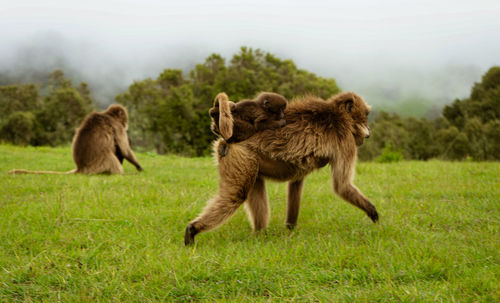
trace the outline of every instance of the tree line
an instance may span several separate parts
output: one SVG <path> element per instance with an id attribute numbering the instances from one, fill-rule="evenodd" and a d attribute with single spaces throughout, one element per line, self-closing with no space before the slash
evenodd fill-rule
<path id="1" fill-rule="evenodd" d="M 444 107 L 441 116 L 433 120 L 411 118 L 403 118 L 393 113 L 379 112 L 371 124 L 372 136 L 360 149 L 359 158 L 363 160 L 370 160 L 387 161 L 403 159 L 427 160 L 433 158 L 438 158 L 450 160 L 500 160 L 500 67 L 491 67 L 482 77 L 482 81 L 474 84 L 469 97 L 462 100 L 457 99 L 451 104 Z"/>
<path id="2" fill-rule="evenodd" d="M 208 109 L 212 106 L 214 96 L 223 90 L 235 101 L 252 97 L 263 90 L 281 94 L 290 100 L 308 94 L 313 94 L 325 99 L 341 91 L 333 79 L 324 78 L 297 67 L 292 60 L 284 60 L 262 50 L 243 47 L 228 62 L 218 54 L 211 55 L 187 73 L 177 69 L 166 69 L 156 77 L 133 82 L 125 92 L 118 94 L 115 101 L 126 106 L 129 112 L 129 134 L 135 149 L 144 150 L 154 150 L 159 153 L 173 153 L 189 156 L 209 155 L 211 142 L 215 137 L 209 129 L 210 120 Z M 411 159 L 426 160 L 432 158 L 456 160 L 470 159 L 479 160 L 499 160 L 500 153 L 500 67 L 492 67 L 483 77 L 481 82 L 474 84 L 469 98 L 455 101 L 443 109 L 441 117 L 434 120 L 401 117 L 396 114 L 375 111 L 371 122 L 372 136 L 359 150 L 359 158 L 363 160 L 394 161 L 401 159 Z M 86 115 L 97 107 L 86 82 L 75 85 L 59 69 L 50 74 L 48 84 L 14 84 L 0 87 L 0 141 L 23 145 L 60 145 L 70 143 L 75 130 Z"/>
<path id="3" fill-rule="evenodd" d="M 96 106 L 91 97 L 91 93 L 86 83 L 82 82 L 78 86 L 74 86 L 71 81 L 65 77 L 63 71 L 57 70 L 49 75 L 48 85 L 34 84 L 16 84 L 4 86 L 0 86 L 0 141 L 21 145 L 48 145 L 53 146 L 66 144 L 72 140 L 75 130 L 87 114 Z"/>

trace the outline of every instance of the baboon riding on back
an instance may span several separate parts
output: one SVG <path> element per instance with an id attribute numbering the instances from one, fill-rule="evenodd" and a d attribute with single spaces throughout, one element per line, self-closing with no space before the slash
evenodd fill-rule
<path id="1" fill-rule="evenodd" d="M 246 203 L 250 220 L 256 232 L 268 226 L 270 211 L 264 179 L 268 178 L 279 181 L 288 181 L 287 214 L 286 224 L 290 229 L 294 227 L 297 221 L 304 178 L 314 170 L 330 164 L 334 191 L 346 201 L 363 210 L 374 223 L 378 220 L 377 210 L 352 182 L 357 155 L 357 149 L 370 134 L 367 117 L 371 107 L 358 95 L 351 92 L 336 95 L 327 100 L 313 97 L 306 97 L 291 103 L 286 107 L 285 114 L 286 125 L 280 128 L 269 129 L 258 132 L 244 141 L 231 144 L 224 158 L 218 155 L 219 189 L 215 197 L 208 201 L 207 205 L 200 215 L 188 224 L 185 233 L 185 245 L 193 244 L 196 234 L 218 227 L 231 217 L 242 204 Z M 220 138 L 214 145 L 216 151 L 221 144 L 228 144 Z"/>

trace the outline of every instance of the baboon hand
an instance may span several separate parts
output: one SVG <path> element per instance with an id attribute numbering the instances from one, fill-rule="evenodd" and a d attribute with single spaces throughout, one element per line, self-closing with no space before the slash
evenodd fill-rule
<path id="1" fill-rule="evenodd" d="M 137 165 L 136 168 L 138 171 L 143 171 L 143 168 L 139 165 Z"/>

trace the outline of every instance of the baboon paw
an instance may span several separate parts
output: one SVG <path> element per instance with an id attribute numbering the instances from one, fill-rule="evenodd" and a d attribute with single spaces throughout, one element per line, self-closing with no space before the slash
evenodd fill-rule
<path id="1" fill-rule="evenodd" d="M 197 229 L 195 228 L 193 224 L 189 224 L 186 228 L 185 233 L 185 239 L 184 237 L 185 245 L 188 246 L 194 244 L 195 241 L 194 240 L 195 235 L 198 233 Z"/>
<path id="2" fill-rule="evenodd" d="M 376 223 L 378 222 L 379 218 L 378 212 L 374 209 L 368 213 L 368 215 L 373 222 Z"/>
<path id="3" fill-rule="evenodd" d="M 290 230 L 293 230 L 295 228 L 296 224 L 294 223 L 286 223 L 286 227 Z"/>

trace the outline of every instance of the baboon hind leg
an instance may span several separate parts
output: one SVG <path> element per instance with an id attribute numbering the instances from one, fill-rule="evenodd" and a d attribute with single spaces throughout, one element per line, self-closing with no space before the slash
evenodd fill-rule
<path id="1" fill-rule="evenodd" d="M 249 192 L 251 192 L 256 180 L 259 168 L 257 158 L 250 151 L 237 144 L 233 144 L 225 157 L 218 159 L 219 163 L 218 168 L 220 177 L 219 184 L 219 192 L 213 199 L 209 201 L 203 212 L 186 227 L 186 232 L 184 236 L 184 243 L 187 245 L 194 243 L 194 236 L 198 233 L 212 229 L 222 224 L 233 215 L 243 202 L 247 199 Z M 218 147 L 216 143 L 215 148 Z"/>
<path id="2" fill-rule="evenodd" d="M 104 154 L 100 156 L 100 159 L 96 159 L 93 163 L 82 165 L 76 169 L 78 173 L 87 174 L 124 174 L 123 168 L 121 164 L 115 154 L 110 152 L 111 153 Z"/>
<path id="3" fill-rule="evenodd" d="M 113 160 L 110 166 L 109 172 L 112 174 L 123 174 L 124 172 L 122 164 L 116 159 L 113 158 Z"/>
<path id="4" fill-rule="evenodd" d="M 262 177 L 258 177 L 255 182 L 253 187 L 250 191 L 248 197 L 246 201 L 246 207 L 247 213 L 251 223 L 255 231 L 258 231 L 267 227 L 269 222 L 270 211 L 267 194 L 266 190 L 265 183 Z"/>
<path id="5" fill-rule="evenodd" d="M 290 181 L 288 184 L 287 207 L 287 214 L 286 225 L 289 230 L 293 229 L 296 225 L 298 217 L 299 211 L 302 192 L 303 184 L 304 180 L 302 179 L 295 181 Z"/>
<path id="6" fill-rule="evenodd" d="M 111 153 L 109 153 L 102 161 L 101 163 L 94 173 L 101 173 L 118 174 L 122 174 L 124 173 L 123 166 L 115 155 Z"/>
<path id="7" fill-rule="evenodd" d="M 221 225 L 232 216 L 244 201 L 244 198 L 230 195 L 219 195 L 209 201 L 203 212 L 186 227 L 185 236 L 185 245 L 189 245 L 194 243 L 194 238 L 196 234 L 213 229 Z"/>

